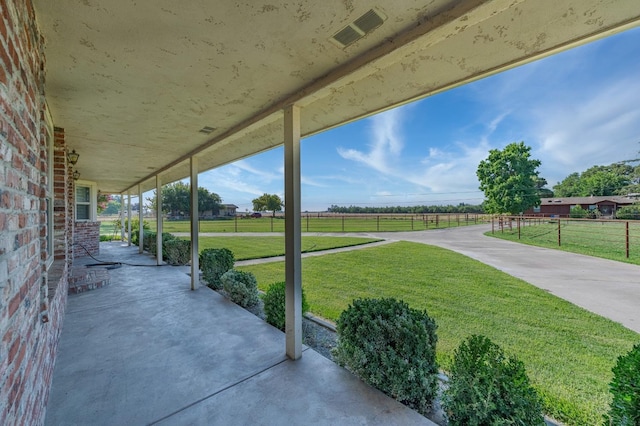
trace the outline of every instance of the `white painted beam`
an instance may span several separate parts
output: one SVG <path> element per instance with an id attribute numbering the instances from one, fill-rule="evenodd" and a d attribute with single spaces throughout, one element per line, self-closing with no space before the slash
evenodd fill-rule
<path id="1" fill-rule="evenodd" d="M 125 209 L 124 194 L 122 191 L 120 194 L 121 205 L 120 214 L 120 225 L 121 237 L 121 241 L 124 241 L 125 231 L 124 225 L 125 215 Z"/>
<path id="2" fill-rule="evenodd" d="M 199 280 L 199 255 L 198 232 L 199 204 L 198 206 L 198 161 L 196 157 L 190 157 L 190 173 L 191 219 L 190 223 L 191 227 L 190 231 L 191 241 L 191 290 L 195 290 L 198 288 Z"/>
<path id="3" fill-rule="evenodd" d="M 162 238 L 162 234 L 163 230 L 162 223 L 162 183 L 160 175 L 156 175 L 156 228 L 157 236 L 156 234 L 157 254 L 157 265 L 163 265 Z"/>
<path id="4" fill-rule="evenodd" d="M 127 222 L 127 226 L 128 246 L 131 246 L 132 228 L 132 218 L 131 199 L 131 195 L 130 190 L 127 190 L 127 215 L 128 213 Z"/>
<path id="5" fill-rule="evenodd" d="M 138 216 L 139 218 L 139 231 L 138 229 L 139 236 L 138 241 L 139 239 L 139 245 L 138 252 L 141 253 L 143 252 L 143 231 L 144 233 L 143 226 L 143 197 L 142 188 L 139 183 L 138 188 L 139 210 Z"/>
<path id="6" fill-rule="evenodd" d="M 300 198 L 301 194 L 300 183 L 301 179 L 300 168 L 300 108 L 294 104 L 284 108 L 284 170 L 285 192 L 285 271 L 286 291 L 285 304 L 286 322 L 285 326 L 286 338 L 286 354 L 290 359 L 297 360 L 302 356 L 302 319 L 301 254 L 301 205 Z"/>

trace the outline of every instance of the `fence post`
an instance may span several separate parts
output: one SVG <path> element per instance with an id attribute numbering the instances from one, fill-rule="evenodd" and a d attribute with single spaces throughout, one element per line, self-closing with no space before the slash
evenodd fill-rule
<path id="1" fill-rule="evenodd" d="M 274 218 L 272 215 L 270 223 L 271 231 L 272 233 L 273 231 L 273 222 Z"/>
<path id="2" fill-rule="evenodd" d="M 451 213 L 447 214 L 448 223 L 448 227 L 451 227 L 451 214 L 449 214 Z"/>
<path id="3" fill-rule="evenodd" d="M 629 240 L 629 221 L 627 221 L 626 224 L 626 258 L 628 259 L 630 254 Z"/>
<path id="4" fill-rule="evenodd" d="M 436 228 L 440 227 L 439 226 L 439 216 L 440 215 L 436 214 L 436 222 L 435 220 Z"/>
<path id="5" fill-rule="evenodd" d="M 380 221 L 380 217 L 378 214 L 377 219 L 377 230 L 379 233 L 380 229 L 379 223 Z"/>
<path id="6" fill-rule="evenodd" d="M 414 228 L 414 218 L 412 214 L 411 219 L 411 229 L 413 232 Z"/>
<path id="7" fill-rule="evenodd" d="M 520 221 L 520 217 L 518 217 L 517 220 L 518 237 L 519 241 L 521 238 L 521 230 Z"/>
<path id="8" fill-rule="evenodd" d="M 234 218 L 234 225 L 235 231 L 237 234 L 238 230 L 238 219 L 237 214 Z"/>
<path id="9" fill-rule="evenodd" d="M 457 225 L 459 228 L 460 224 L 460 218 L 459 214 L 456 214 Z"/>
<path id="10" fill-rule="evenodd" d="M 495 232 L 494 223 L 494 219 L 495 219 L 493 215 L 491 218 L 492 231 L 491 231 L 493 235 Z"/>
<path id="11" fill-rule="evenodd" d="M 306 231 L 309 232 L 309 214 L 307 214 L 306 217 Z"/>
<path id="12" fill-rule="evenodd" d="M 345 218 L 343 214 L 342 219 L 342 232 L 344 232 L 345 228 L 344 224 L 345 222 Z"/>
<path id="13" fill-rule="evenodd" d="M 561 220 L 562 219 L 558 218 L 558 246 L 561 246 Z"/>

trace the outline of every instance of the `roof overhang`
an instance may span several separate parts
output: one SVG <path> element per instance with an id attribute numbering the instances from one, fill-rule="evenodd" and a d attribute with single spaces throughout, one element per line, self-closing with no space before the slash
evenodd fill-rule
<path id="1" fill-rule="evenodd" d="M 637 25 L 640 21 L 640 3 L 636 0 L 422 0 L 389 0 L 355 2 L 339 0 L 285 2 L 280 0 L 244 2 L 149 0 L 69 1 L 34 0 L 38 22 L 46 44 L 46 97 L 55 125 L 65 129 L 67 145 L 82 155 L 77 167 L 84 179 L 95 181 L 103 192 L 120 193 L 140 185 L 144 192 L 154 187 L 153 177 L 158 173 L 166 183 L 189 176 L 189 157 L 197 156 L 201 170 L 208 170 L 283 144 L 283 108 L 294 103 L 301 107 L 301 129 L 303 137 L 433 94 Z M 349 46 L 340 48 L 331 38 L 372 8 L 385 22 Z M 205 127 L 214 128 L 208 134 L 200 131 Z"/>

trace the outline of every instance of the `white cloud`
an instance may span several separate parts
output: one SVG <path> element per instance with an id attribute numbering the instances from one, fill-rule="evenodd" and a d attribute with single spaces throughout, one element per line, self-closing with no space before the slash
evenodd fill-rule
<path id="1" fill-rule="evenodd" d="M 371 142 L 367 145 L 371 148 L 367 153 L 353 149 L 338 148 L 339 155 L 346 159 L 362 163 L 382 173 L 389 174 L 393 174 L 392 165 L 393 161 L 402 153 L 403 143 L 401 131 L 401 126 L 403 118 L 403 108 L 397 108 L 379 114 L 368 119 L 371 124 Z"/>

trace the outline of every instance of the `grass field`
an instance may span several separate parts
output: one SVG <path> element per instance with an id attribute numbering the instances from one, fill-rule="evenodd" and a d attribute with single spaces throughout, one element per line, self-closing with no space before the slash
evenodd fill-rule
<path id="1" fill-rule="evenodd" d="M 227 248 L 233 252 L 236 260 L 241 260 L 280 256 L 285 254 L 285 244 L 283 236 L 255 237 L 231 236 L 217 236 L 215 237 L 199 237 L 199 249 L 201 251 L 207 248 Z M 377 241 L 377 239 L 352 237 L 326 237 L 302 236 L 302 253 L 366 244 Z"/>
<path id="2" fill-rule="evenodd" d="M 459 214 L 431 214 L 427 215 L 398 215 L 394 216 L 378 215 L 360 215 L 324 217 L 310 216 L 303 217 L 301 223 L 303 232 L 385 232 L 436 229 L 469 225 L 485 222 L 484 216 Z M 246 232 L 284 232 L 284 221 L 283 217 L 242 218 L 238 217 L 225 220 L 200 220 L 199 225 L 199 232 L 203 233 Z M 178 232 L 190 232 L 190 221 L 172 221 L 164 220 L 163 225 L 163 231 L 171 233 Z M 156 223 L 155 219 L 145 219 L 152 229 L 155 229 Z M 105 230 L 109 227 L 113 228 L 113 220 L 104 222 Z"/>
<path id="3" fill-rule="evenodd" d="M 312 312 L 334 321 L 353 299 L 363 297 L 392 297 L 403 299 L 413 307 L 426 310 L 438 323 L 438 359 L 445 370 L 453 351 L 466 336 L 476 333 L 486 335 L 500 345 L 509 353 L 515 354 L 526 364 L 528 373 L 544 400 L 547 414 L 571 425 L 593 425 L 602 423 L 602 415 L 607 411 L 609 400 L 608 385 L 616 358 L 640 341 L 640 335 L 495 269 L 451 251 L 416 243 L 400 242 L 351 252 L 302 259 L 303 284 Z M 265 290 L 270 283 L 284 280 L 284 262 L 241 267 L 256 274 L 261 289 Z"/>
<path id="4" fill-rule="evenodd" d="M 626 222 L 616 221 L 566 220 L 562 219 L 560 223 L 560 245 L 558 245 L 558 221 L 543 221 L 527 222 L 526 226 L 520 226 L 519 232 L 515 221 L 511 227 L 506 227 L 502 230 L 496 227 L 494 232 L 489 232 L 485 235 L 531 245 L 556 249 L 640 265 L 640 222 L 629 221 L 629 258 L 626 257 L 627 247 L 627 227 Z"/>

